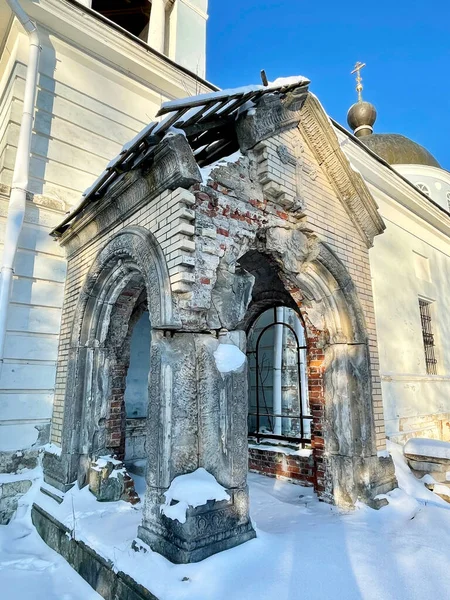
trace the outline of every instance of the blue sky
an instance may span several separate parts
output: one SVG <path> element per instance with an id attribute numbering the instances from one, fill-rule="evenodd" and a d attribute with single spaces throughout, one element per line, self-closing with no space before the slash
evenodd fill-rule
<path id="1" fill-rule="evenodd" d="M 207 78 L 222 88 L 258 83 L 260 69 L 264 67 L 270 81 L 279 76 L 305 74 L 311 81 L 311 89 L 319 98 L 330 115 L 345 126 L 347 110 L 356 99 L 354 76 L 349 74 L 357 60 L 364 62 L 368 65 L 362 72 L 364 88 L 363 98 L 375 104 L 378 114 L 375 131 L 401 133 L 424 145 L 446 169 L 450 170 L 450 2 L 446 0 L 365 0 L 353 1 L 325 0 L 209 0 Z"/>

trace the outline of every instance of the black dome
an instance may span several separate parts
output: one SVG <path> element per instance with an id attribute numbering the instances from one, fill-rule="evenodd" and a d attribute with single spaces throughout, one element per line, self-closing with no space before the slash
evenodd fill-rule
<path id="1" fill-rule="evenodd" d="M 361 100 L 351 106 L 347 114 L 347 122 L 350 127 L 358 137 L 369 135 L 372 131 L 373 126 L 376 120 L 377 114 L 374 104 Z"/>

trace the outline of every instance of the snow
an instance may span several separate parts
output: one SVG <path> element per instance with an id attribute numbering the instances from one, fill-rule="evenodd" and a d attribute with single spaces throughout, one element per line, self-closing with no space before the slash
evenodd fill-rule
<path id="1" fill-rule="evenodd" d="M 438 483 L 436 483 L 433 489 L 434 493 L 448 497 L 450 497 L 450 489 L 446 485 Z"/>
<path id="2" fill-rule="evenodd" d="M 299 448 L 297 449 L 284 446 L 280 444 L 275 445 L 263 444 L 253 444 L 249 443 L 249 448 L 266 451 L 281 453 L 287 455 L 294 456 L 307 457 L 311 456 L 312 452 L 312 448 Z"/>
<path id="3" fill-rule="evenodd" d="M 234 344 L 220 343 L 217 349 L 214 353 L 214 356 L 217 369 L 223 374 L 239 370 L 244 364 L 247 356 L 236 346 Z"/>
<path id="4" fill-rule="evenodd" d="M 211 164 L 201 168 L 200 171 L 202 175 L 202 181 L 205 186 L 207 183 L 212 171 L 220 166 L 226 165 L 228 163 L 236 163 L 239 159 L 243 157 L 242 153 L 239 151 L 237 151 L 227 157 L 224 157 L 218 160 Z"/>
<path id="5" fill-rule="evenodd" d="M 377 456 L 380 458 L 388 458 L 389 456 L 389 451 L 387 450 L 380 450 L 377 452 Z"/>
<path id="6" fill-rule="evenodd" d="M 210 500 L 222 501 L 231 499 L 225 489 L 217 481 L 214 476 L 209 473 L 203 468 L 199 468 L 193 472 L 174 478 L 169 488 L 164 494 L 166 501 L 161 507 L 161 512 L 170 519 L 177 520 L 181 523 L 186 523 L 186 512 L 189 506 L 194 507 L 200 506 L 205 504 Z M 170 504 L 174 501 L 178 502 L 173 505 Z"/>
<path id="7" fill-rule="evenodd" d="M 237 88 L 229 89 L 206 93 L 195 96 L 187 97 L 183 99 L 164 102 L 161 106 L 162 109 L 168 109 L 173 108 L 174 111 L 190 105 L 194 102 L 202 101 L 205 104 L 212 100 L 223 100 L 232 95 L 245 94 L 252 92 L 257 92 L 263 90 L 274 90 L 289 85 L 305 85 L 309 83 L 308 79 L 302 76 L 290 76 L 292 77 L 279 78 L 272 82 L 271 81 L 267 87 L 260 84 L 244 86 Z"/>
<path id="8" fill-rule="evenodd" d="M 56 456 L 61 456 L 62 450 L 62 448 L 52 443 L 49 443 L 44 446 L 43 445 L 43 450 L 48 453 L 53 454 Z"/>
<path id="9" fill-rule="evenodd" d="M 418 438 L 412 438 L 407 441 L 404 447 L 404 453 L 442 459 L 450 459 L 450 443 L 434 439 Z"/>
<path id="10" fill-rule="evenodd" d="M 19 507 L 15 517 L 8 526 L 0 525 L 0 581 L 1 597 L 10 600 L 102 600 L 100 595 L 95 592 L 69 565 L 63 558 L 45 544 L 38 534 L 31 521 L 31 505 L 38 492 L 42 479 L 42 471 L 40 467 L 32 471 L 24 472 L 21 478 L 33 480 L 33 484 L 28 493 L 23 496 L 19 503 Z M 9 477 L 9 481 L 16 481 L 18 476 L 8 476 L 4 474 L 4 478 Z"/>
<path id="11" fill-rule="evenodd" d="M 155 552 L 134 552 L 130 547 L 142 517 L 140 505 L 133 507 L 125 502 L 99 503 L 87 489 L 79 490 L 76 486 L 66 494 L 61 506 L 34 488 L 37 502 L 72 528 L 74 537 L 85 540 L 100 554 L 113 563 L 115 570 L 124 570 L 146 587 L 160 600 L 247 600 L 254 597 L 260 600 L 324 600 L 431 600 L 448 598 L 450 585 L 448 549 L 450 545 L 450 505 L 429 490 L 411 474 L 404 457 L 402 447 L 389 443 L 388 448 L 394 458 L 399 488 L 385 495 L 390 505 L 377 511 L 359 503 L 355 511 L 345 512 L 318 501 L 312 489 L 253 474 L 249 475 L 251 513 L 257 532 L 256 539 L 195 564 L 174 565 Z M 8 526 L 0 526 L 0 583 L 3 596 L 9 600 L 92 600 L 100 597 L 84 583 L 65 562 L 41 541 L 28 520 L 21 515 Z"/>
<path id="12" fill-rule="evenodd" d="M 298 75 L 299 76 L 280 77 L 274 80 L 273 82 L 269 82 L 268 89 L 273 89 L 271 88 L 277 89 L 277 88 L 295 84 L 302 85 L 309 83 L 308 79 L 302 76 Z"/>

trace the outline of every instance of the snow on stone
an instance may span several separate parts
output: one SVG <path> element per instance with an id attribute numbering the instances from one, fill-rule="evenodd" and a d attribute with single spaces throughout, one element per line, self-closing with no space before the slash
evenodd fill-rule
<path id="1" fill-rule="evenodd" d="M 203 468 L 199 468 L 191 473 L 182 475 L 174 478 L 169 488 L 164 494 L 166 499 L 165 504 L 161 505 L 161 511 L 164 515 L 173 520 L 177 520 L 181 523 L 186 523 L 186 512 L 189 506 L 194 508 L 205 504 L 210 500 L 220 501 L 230 499 L 224 487 L 219 484 L 213 475 L 209 473 Z M 173 500 L 178 503 L 172 505 Z"/>
<path id="2" fill-rule="evenodd" d="M 52 443 L 49 443 L 44 446 L 43 445 L 43 450 L 48 453 L 52 454 L 56 456 L 61 456 L 62 450 L 62 448 Z"/>
<path id="3" fill-rule="evenodd" d="M 436 494 L 442 495 L 448 497 L 450 497 L 450 489 L 444 484 L 437 483 L 434 485 L 433 492 Z"/>
<path id="4" fill-rule="evenodd" d="M 220 343 L 214 354 L 216 366 L 219 372 L 223 374 L 239 370 L 244 364 L 247 356 L 236 346 L 233 344 Z"/>
<path id="5" fill-rule="evenodd" d="M 442 459 L 450 459 L 450 443 L 434 439 L 418 438 L 412 438 L 404 445 L 404 453 L 413 455 L 424 456 Z"/>
<path id="6" fill-rule="evenodd" d="M 377 452 L 377 456 L 380 458 L 389 458 L 390 455 L 388 450 L 380 450 Z"/>
<path id="7" fill-rule="evenodd" d="M 298 76 L 281 77 L 274 80 L 273 82 L 269 82 L 269 85 L 264 89 L 269 89 L 281 87 L 298 84 L 299 85 L 303 85 L 310 82 L 308 79 L 300 75 L 296 75 Z"/>
<path id="8" fill-rule="evenodd" d="M 242 153 L 239 150 L 226 157 L 220 159 L 211 164 L 201 168 L 200 170 L 202 177 L 202 181 L 204 185 L 207 185 L 208 180 L 213 170 L 228 163 L 236 163 L 239 159 L 243 157 Z"/>
<path id="9" fill-rule="evenodd" d="M 312 455 L 312 448 L 292 448 L 279 444 L 275 445 L 263 444 L 254 444 L 250 443 L 248 448 L 264 451 L 274 452 L 281 453 L 286 455 L 295 456 L 305 457 L 306 458 Z"/>
<path id="10" fill-rule="evenodd" d="M 161 106 L 161 108 L 166 109 L 174 108 L 174 110 L 188 106 L 194 101 L 201 101 L 205 104 L 211 100 L 224 100 L 229 96 L 242 94 L 243 95 L 252 92 L 257 92 L 263 90 L 277 89 L 285 86 L 298 84 L 299 86 L 309 83 L 308 79 L 302 76 L 292 76 L 290 77 L 278 78 L 267 86 L 260 84 L 251 85 L 230 89 L 206 93 L 195 96 L 187 97 L 181 100 L 175 100 L 164 102 Z"/>

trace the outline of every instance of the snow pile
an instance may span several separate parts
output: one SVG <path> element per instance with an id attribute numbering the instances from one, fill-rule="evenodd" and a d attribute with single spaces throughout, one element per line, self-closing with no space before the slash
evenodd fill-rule
<path id="1" fill-rule="evenodd" d="M 443 459 L 450 459 L 450 443 L 434 439 L 418 438 L 412 438 L 404 445 L 404 454 L 408 454 Z"/>
<path id="2" fill-rule="evenodd" d="M 62 450 L 62 448 L 52 443 L 49 443 L 43 446 L 43 450 L 48 453 L 52 454 L 56 456 L 61 456 Z"/>
<path id="3" fill-rule="evenodd" d="M 214 353 L 214 355 L 216 366 L 219 372 L 223 374 L 239 370 L 244 364 L 246 360 L 246 356 L 236 345 L 232 344 L 220 343 L 217 349 Z"/>
<path id="4" fill-rule="evenodd" d="M 181 523 L 186 523 L 186 513 L 189 506 L 194 508 L 205 504 L 210 500 L 221 501 L 230 499 L 224 487 L 219 484 L 213 475 L 209 473 L 203 468 L 198 468 L 197 471 L 174 478 L 169 488 L 164 494 L 166 499 L 165 504 L 161 505 L 161 512 L 167 517 L 173 520 L 177 520 Z M 172 505 L 173 500 L 178 503 Z"/>
<path id="5" fill-rule="evenodd" d="M 91 588 L 69 565 L 61 556 L 47 546 L 39 536 L 31 521 L 31 506 L 38 493 L 42 480 L 42 469 L 39 467 L 30 471 L 23 471 L 20 477 L 32 480 L 32 487 L 19 501 L 19 505 L 15 518 L 6 526 L 0 526 L 0 582 L 2 597 L 9 600 L 102 600 L 100 595 Z M 17 481 L 19 476 L 2 474 L 2 482 L 8 481 Z"/>
<path id="6" fill-rule="evenodd" d="M 285 455 L 292 456 L 296 456 L 303 457 L 307 458 L 312 455 L 312 448 L 293 448 L 280 444 L 272 445 L 263 443 L 257 444 L 253 443 L 249 443 L 249 448 L 264 451 L 280 453 Z"/>

